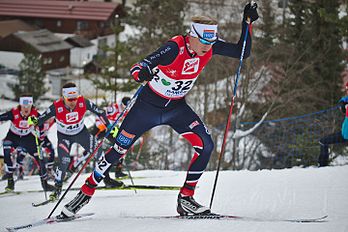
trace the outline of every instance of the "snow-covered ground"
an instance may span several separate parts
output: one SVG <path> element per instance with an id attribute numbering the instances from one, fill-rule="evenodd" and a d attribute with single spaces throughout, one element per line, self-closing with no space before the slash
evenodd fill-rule
<path id="1" fill-rule="evenodd" d="M 138 190 L 137 192 L 123 190 L 97 191 L 89 204 L 82 209 L 80 213 L 96 213 L 90 218 L 78 221 L 55 224 L 32 228 L 31 231 L 57 232 L 66 231 L 110 231 L 159 232 L 204 231 L 273 232 L 288 232 L 292 231 L 301 232 L 341 232 L 348 231 L 348 166 L 341 166 L 337 167 L 315 168 L 296 168 L 280 170 L 246 171 L 221 171 L 212 210 L 221 213 L 271 219 L 309 218 L 325 215 L 329 215 L 328 219 L 321 223 L 258 222 L 253 221 L 223 220 L 196 220 L 156 219 L 138 219 L 133 216 L 176 215 L 176 207 L 177 191 Z M 47 217 L 53 208 L 53 204 L 35 208 L 31 206 L 31 202 L 38 202 L 44 199 L 43 193 L 25 193 L 15 196 L 0 196 L 0 219 L 1 231 L 6 226 L 13 226 L 32 222 Z M 132 173 L 134 177 L 147 177 L 142 179 L 138 178 L 134 180 L 136 184 L 181 185 L 185 177 L 185 172 L 163 171 L 137 171 Z M 209 205 L 211 193 L 215 172 L 205 172 L 202 177 L 196 193 L 196 199 L 203 204 Z M 17 182 L 16 190 L 40 189 L 39 178 L 30 176 L 29 180 Z M 57 214 L 66 202 L 74 197 L 77 192 L 75 191 L 68 194 L 66 198 L 56 211 Z M 80 186 L 86 177 L 82 175 L 74 186 Z M 4 188 L 6 183 L 0 181 L 0 189 Z"/>

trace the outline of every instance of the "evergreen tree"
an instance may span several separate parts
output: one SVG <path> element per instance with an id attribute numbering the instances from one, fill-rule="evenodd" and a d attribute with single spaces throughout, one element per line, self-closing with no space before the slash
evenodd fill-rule
<path id="1" fill-rule="evenodd" d="M 97 67 L 98 71 L 95 76 L 90 75 L 86 77 L 91 80 L 97 89 L 103 90 L 113 94 L 113 102 L 117 101 L 117 91 L 127 92 L 137 87 L 137 84 L 130 78 L 125 78 L 129 76 L 130 63 L 127 54 L 127 50 L 129 50 L 128 43 L 120 40 L 120 35 L 125 29 L 123 22 L 128 15 L 116 15 L 112 25 L 112 29 L 114 33 L 115 39 L 115 46 L 112 47 L 105 44 L 101 46 L 98 55 L 95 57 L 94 62 Z M 126 1 L 123 1 L 122 5 L 125 10 Z"/>
<path id="2" fill-rule="evenodd" d="M 15 84 L 9 84 L 9 86 L 13 92 L 17 100 L 21 94 L 26 93 L 32 93 L 34 101 L 38 99 L 41 96 L 45 94 L 49 90 L 45 86 L 44 77 L 45 77 L 44 73 L 42 69 L 42 62 L 41 58 L 37 55 L 29 52 L 24 54 L 24 59 L 19 63 L 20 72 L 18 78 L 18 82 Z"/>
<path id="3" fill-rule="evenodd" d="M 317 0 L 313 2 L 297 0 L 293 0 L 289 2 L 289 8 L 291 16 L 286 19 L 284 35 L 279 38 L 282 49 L 278 49 L 280 62 L 280 77 L 273 79 L 271 84 L 276 97 L 276 107 L 273 113 L 274 117 L 282 117 L 292 115 L 297 115 L 315 111 L 331 106 L 336 103 L 340 94 L 341 74 L 343 70 L 343 64 L 344 60 L 342 44 L 342 34 L 340 33 L 341 21 L 338 17 L 339 0 L 325 1 Z"/>
<path id="4" fill-rule="evenodd" d="M 179 34 L 184 34 L 185 30 L 184 21 L 184 12 L 187 4 L 185 0 L 171 0 L 167 1 L 153 0 L 150 1 L 146 0 L 137 0 L 134 7 L 130 13 L 130 17 L 128 23 L 131 27 L 136 29 L 139 32 L 129 40 L 129 48 L 127 56 L 127 59 L 134 63 L 142 59 L 147 55 L 155 50 L 172 37 Z"/>

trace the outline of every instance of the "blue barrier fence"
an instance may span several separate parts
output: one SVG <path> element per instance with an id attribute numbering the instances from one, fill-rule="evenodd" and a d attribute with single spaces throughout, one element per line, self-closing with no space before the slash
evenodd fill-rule
<path id="1" fill-rule="evenodd" d="M 299 116 L 264 121 L 252 134 L 254 136 L 258 139 L 263 146 L 267 147 L 267 155 L 258 152 L 257 154 L 252 154 L 258 156 L 259 165 L 255 169 L 272 168 L 284 168 L 296 166 L 309 166 L 317 164 L 320 148 L 319 143 L 319 139 L 324 136 L 339 130 L 343 117 L 338 106 L 320 111 Z M 254 126 L 258 122 L 241 122 L 241 130 L 246 130 Z M 342 146 L 337 146 L 336 151 L 338 153 L 342 152 Z M 242 169 L 246 167 L 238 167 Z"/>

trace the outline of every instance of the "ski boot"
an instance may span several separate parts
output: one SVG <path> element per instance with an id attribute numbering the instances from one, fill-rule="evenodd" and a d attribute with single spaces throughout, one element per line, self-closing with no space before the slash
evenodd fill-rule
<path id="1" fill-rule="evenodd" d="M 210 209 L 207 207 L 203 206 L 196 202 L 192 196 L 183 196 L 179 193 L 177 201 L 177 212 L 182 216 L 188 215 L 207 214 L 211 213 Z"/>
<path id="2" fill-rule="evenodd" d="M 91 198 L 92 197 L 85 194 L 81 191 L 79 191 L 79 192 L 75 198 L 63 207 L 63 208 L 60 215 L 58 215 L 58 218 L 63 219 L 67 218 L 72 217 L 84 206 L 90 201 Z"/>
<path id="3" fill-rule="evenodd" d="M 62 190 L 62 183 L 55 183 L 55 187 L 54 185 L 55 190 L 49 195 L 49 199 L 52 201 L 54 201 L 58 200 Z"/>
<path id="4" fill-rule="evenodd" d="M 79 210 L 89 202 L 96 189 L 97 185 L 90 176 L 81 188 L 81 189 L 74 199 L 64 206 L 62 210 L 60 215 L 57 217 L 63 219 L 68 218 L 74 216 Z"/>
<path id="5" fill-rule="evenodd" d="M 110 178 L 109 173 L 105 173 L 105 178 L 103 180 L 106 188 L 116 188 L 124 186 L 124 183 L 120 181 L 115 180 Z"/>
<path id="6" fill-rule="evenodd" d="M 8 183 L 6 187 L 5 186 L 5 191 L 9 192 L 13 192 L 14 190 L 14 183 L 15 185 L 14 180 L 12 174 L 10 177 L 9 175 L 7 179 Z"/>

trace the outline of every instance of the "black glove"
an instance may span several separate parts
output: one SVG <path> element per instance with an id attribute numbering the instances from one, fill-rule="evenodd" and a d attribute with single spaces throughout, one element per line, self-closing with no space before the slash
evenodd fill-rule
<path id="1" fill-rule="evenodd" d="M 154 76 L 149 66 L 143 66 L 141 70 L 139 72 L 138 77 L 140 81 L 150 81 L 152 80 Z"/>
<path id="2" fill-rule="evenodd" d="M 255 3 L 254 2 L 252 6 L 251 3 L 249 3 L 245 6 L 244 11 L 243 19 L 244 21 L 248 21 L 248 19 L 250 19 L 250 23 L 254 22 L 255 21 L 259 18 L 259 16 L 257 12 L 257 4 Z"/>

